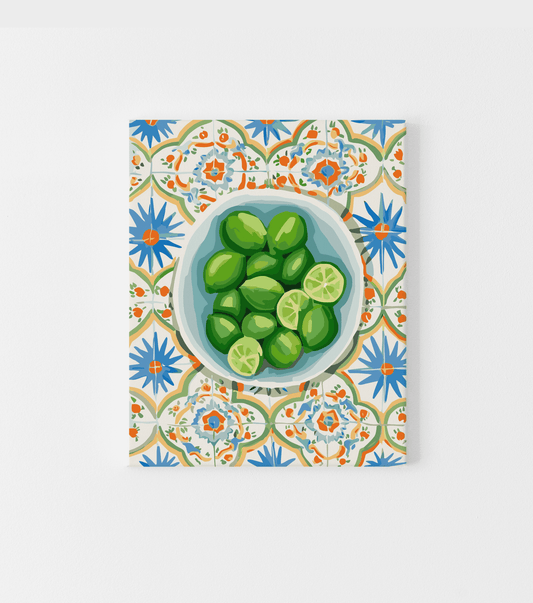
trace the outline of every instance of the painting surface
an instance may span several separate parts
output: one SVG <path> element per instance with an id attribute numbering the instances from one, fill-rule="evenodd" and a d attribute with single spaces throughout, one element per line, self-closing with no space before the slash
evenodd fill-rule
<path id="1" fill-rule="evenodd" d="M 129 190 L 130 228 L 129 274 L 130 364 L 129 419 L 130 464 L 139 466 L 214 467 L 355 467 L 396 466 L 406 462 L 406 263 L 405 122 L 398 120 L 136 120 L 130 122 Z M 219 238 L 223 222 L 241 211 L 258 220 L 231 251 L 232 274 L 206 281 L 205 268 L 211 257 L 234 244 Z M 239 305 L 231 310 L 239 331 L 213 346 L 206 327 L 217 307 L 215 300 L 230 288 L 233 292 L 219 303 Z M 327 333 L 318 347 L 303 332 L 297 313 L 309 293 L 318 318 L 326 315 Z M 290 214 L 303 222 L 302 230 L 288 242 L 265 235 L 277 217 Z M 306 272 L 316 265 L 333 265 L 339 272 L 315 270 L 319 277 L 343 284 L 326 299 L 313 288 L 316 278 L 305 283 Z M 229 351 L 245 330 L 259 344 L 237 351 L 236 361 L 228 362 Z M 283 293 L 306 290 L 305 296 L 289 296 L 281 314 L 278 305 Z M 300 254 L 305 270 L 298 272 L 298 257 L 281 273 L 291 254 Z M 274 317 L 260 323 L 255 313 Z M 272 320 L 278 337 L 271 331 L 267 321 Z M 247 297 L 241 309 L 239 291 Z M 229 235 L 240 230 L 238 221 Z"/>

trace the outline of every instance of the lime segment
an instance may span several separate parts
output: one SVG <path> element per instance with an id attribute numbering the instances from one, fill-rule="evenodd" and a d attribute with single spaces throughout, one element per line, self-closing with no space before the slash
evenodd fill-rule
<path id="1" fill-rule="evenodd" d="M 279 300 L 276 310 L 278 319 L 281 325 L 289 329 L 294 330 L 298 329 L 298 322 L 301 309 L 310 305 L 310 298 L 304 291 L 297 289 L 286 292 Z"/>
<path id="2" fill-rule="evenodd" d="M 303 282 L 303 288 L 305 292 L 312 299 L 318 302 L 328 304 L 334 304 L 340 299 L 344 291 L 346 283 L 345 277 L 338 267 L 330 263 L 318 263 L 311 268 L 306 275 Z"/>
<path id="3" fill-rule="evenodd" d="M 258 341 L 250 337 L 243 337 L 232 345 L 228 353 L 228 361 L 231 368 L 240 375 L 245 376 L 251 376 L 258 372 L 261 366 L 263 359 L 263 352 L 261 346 Z"/>

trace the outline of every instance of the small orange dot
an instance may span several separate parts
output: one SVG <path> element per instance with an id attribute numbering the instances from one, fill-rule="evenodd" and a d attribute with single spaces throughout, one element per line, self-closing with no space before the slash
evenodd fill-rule
<path id="1" fill-rule="evenodd" d="M 143 237 L 143 241 L 146 245 L 151 246 L 153 246 L 157 244 L 159 240 L 159 235 L 157 231 L 155 230 L 149 229 L 144 232 Z"/>

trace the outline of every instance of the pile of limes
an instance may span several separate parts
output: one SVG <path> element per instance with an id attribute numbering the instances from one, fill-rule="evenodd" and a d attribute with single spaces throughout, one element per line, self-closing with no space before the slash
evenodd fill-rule
<path id="1" fill-rule="evenodd" d="M 206 327 L 207 338 L 216 350 L 228 355 L 229 366 L 240 375 L 251 376 L 257 373 L 265 361 L 278 370 L 289 368 L 297 361 L 301 353 L 319 350 L 329 345 L 338 334 L 338 323 L 331 306 L 338 302 L 344 293 L 346 282 L 345 276 L 336 265 L 328 262 L 316 262 L 306 245 L 308 234 L 305 220 L 296 213 L 286 211 L 273 216 L 267 229 L 258 217 L 247 211 L 234 211 L 221 222 L 219 233 L 224 249 L 215 253 L 206 263 L 203 272 L 206 292 L 217 294 L 213 306 L 213 314 L 208 315 Z"/>

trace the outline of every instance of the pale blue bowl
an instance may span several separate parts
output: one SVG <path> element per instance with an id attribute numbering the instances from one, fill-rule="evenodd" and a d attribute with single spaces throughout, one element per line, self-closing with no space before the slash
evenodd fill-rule
<path id="1" fill-rule="evenodd" d="M 360 255 L 351 234 L 337 213 L 324 203 L 300 196 L 272 191 L 264 194 L 245 194 L 235 195 L 225 203 L 211 207 L 210 213 L 197 223 L 186 241 L 185 252 L 178 265 L 173 294 L 176 317 L 182 337 L 195 356 L 212 372 L 228 379 L 256 386 L 271 388 L 298 385 L 320 375 L 339 359 L 353 338 L 360 320 L 363 297 L 363 273 Z M 213 304 L 216 294 L 206 294 L 203 279 L 203 269 L 210 256 L 223 247 L 219 238 L 219 227 L 222 219 L 237 209 L 249 211 L 258 216 L 267 226 L 273 216 L 282 211 L 293 211 L 305 219 L 308 231 L 307 246 L 317 261 L 328 261 L 337 264 L 347 278 L 347 285 L 342 298 L 333 308 L 339 324 L 339 332 L 336 338 L 328 347 L 318 351 L 304 354 L 290 369 L 278 370 L 268 366 L 252 377 L 247 378 L 237 374 L 230 367 L 226 356 L 213 348 L 207 338 L 205 329 L 207 316 L 213 312 Z"/>

